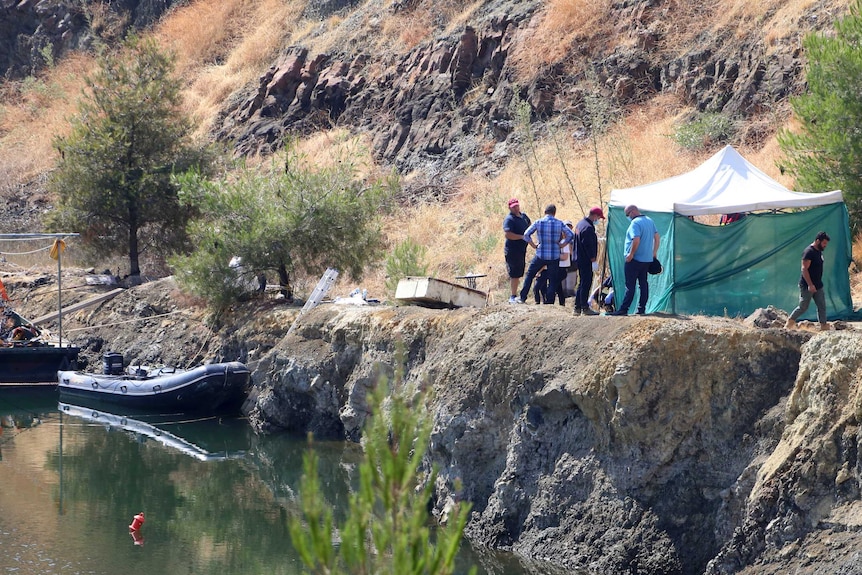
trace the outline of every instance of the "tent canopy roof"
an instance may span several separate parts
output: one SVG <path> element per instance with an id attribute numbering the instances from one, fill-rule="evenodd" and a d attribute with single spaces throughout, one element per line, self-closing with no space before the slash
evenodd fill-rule
<path id="1" fill-rule="evenodd" d="M 641 211 L 672 212 L 688 216 L 719 214 L 788 208 L 810 207 L 843 202 L 841 190 L 815 194 L 790 191 L 743 158 L 733 147 L 727 146 L 695 169 L 677 176 L 637 187 L 611 190 L 610 206 L 637 205 Z"/>

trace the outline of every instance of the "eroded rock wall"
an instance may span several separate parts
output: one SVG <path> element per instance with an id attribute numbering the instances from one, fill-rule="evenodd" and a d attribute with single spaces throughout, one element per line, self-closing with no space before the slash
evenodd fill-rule
<path id="1" fill-rule="evenodd" d="M 108 43 L 121 39 L 129 29 L 144 29 L 158 20 L 167 9 L 179 2 L 175 0 L 0 0 L 0 75 L 6 78 L 22 78 L 50 66 L 64 55 L 74 50 L 89 50 L 100 41 Z"/>
<path id="2" fill-rule="evenodd" d="M 841 332 L 815 338 L 804 346 L 798 376 L 784 414 L 786 426 L 780 442 L 756 471 L 755 484 L 745 505 L 745 515 L 716 559 L 710 563 L 707 573 L 713 575 L 726 573 L 769 574 L 862 573 L 862 502 L 860 498 L 862 475 L 860 420 L 862 413 L 862 353 L 859 334 L 853 332 Z"/>
<path id="3" fill-rule="evenodd" d="M 466 499 L 474 505 L 468 533 L 474 544 L 505 549 L 565 570 L 606 573 L 734 573 L 759 562 L 770 563 L 792 540 L 802 553 L 804 538 L 816 536 L 823 518 L 855 508 L 858 492 L 855 378 L 858 337 L 852 332 L 813 335 L 776 329 L 759 329 L 716 318 L 645 318 L 575 317 L 554 306 L 498 306 L 482 310 L 431 311 L 413 307 L 348 309 L 333 307 L 315 309 L 257 365 L 258 397 L 250 418 L 258 429 L 270 431 L 282 428 L 357 439 L 366 412 L 365 395 L 379 373 L 392 371 L 402 341 L 407 382 L 426 382 L 435 389 L 431 409 L 436 422 L 428 461 L 440 467 L 435 510 L 442 515 L 455 499 Z M 834 347 L 843 352 L 822 366 L 817 359 Z"/>
<path id="4" fill-rule="evenodd" d="M 767 33 L 759 26 L 733 19 L 713 26 L 708 7 L 695 4 L 684 10 L 679 4 L 657 0 L 628 0 L 609 4 L 600 31 L 586 31 L 560 45 L 557 59 L 548 62 L 530 52 L 543 49 L 528 42 L 550 8 L 535 0 L 485 0 L 474 5 L 461 27 L 432 26 L 426 39 L 406 50 L 381 49 L 375 42 L 382 34 L 381 19 L 390 14 L 410 14 L 431 2 L 373 0 L 365 3 L 336 2 L 343 20 L 339 27 L 342 41 L 325 53 L 313 53 L 305 46 L 288 46 L 257 82 L 238 91 L 226 101 L 213 132 L 217 139 L 230 142 L 241 156 L 279 149 L 286 135 L 311 133 L 337 125 L 368 134 L 378 161 L 413 175 L 406 194 L 412 198 L 443 197 L 464 172 L 493 174 L 519 153 L 524 141 L 522 107 L 526 103 L 531 131 L 541 137 L 558 137 L 565 147 L 586 139 L 594 121 L 586 102 L 589 97 L 599 97 L 611 115 L 661 94 L 676 94 L 685 105 L 703 112 L 719 112 L 745 125 L 736 140 L 755 146 L 773 131 L 774 114 L 784 114 L 788 97 L 803 88 L 802 36 L 811 31 L 827 29 L 846 7 L 842 1 L 820 0 L 783 17 L 771 10 L 760 17 L 763 23 L 781 20 L 780 30 Z M 537 61 L 528 73 L 518 61 Z"/>

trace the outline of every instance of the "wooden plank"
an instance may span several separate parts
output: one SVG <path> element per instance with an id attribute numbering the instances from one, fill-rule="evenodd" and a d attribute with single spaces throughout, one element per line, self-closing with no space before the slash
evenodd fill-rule
<path id="1" fill-rule="evenodd" d="M 38 317 L 32 320 L 33 325 L 37 325 L 58 319 L 62 315 L 95 305 L 111 299 L 120 293 L 126 290 L 123 288 L 117 288 L 108 292 L 101 294 L 80 302 L 64 307 L 60 313 L 54 312 Z"/>

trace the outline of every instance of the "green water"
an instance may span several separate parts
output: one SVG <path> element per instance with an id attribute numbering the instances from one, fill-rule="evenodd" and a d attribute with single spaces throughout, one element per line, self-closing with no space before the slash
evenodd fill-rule
<path id="1" fill-rule="evenodd" d="M 256 436 L 243 419 L 216 419 L 192 420 L 180 415 L 146 416 L 134 432 L 127 430 L 138 422 L 93 410 L 59 409 L 56 390 L 0 390 L 0 575 L 41 575 L 55 573 L 97 575 L 173 574 L 266 575 L 303 573 L 286 529 L 287 518 L 296 512 L 296 492 L 300 478 L 304 439 L 291 436 Z M 344 511 L 360 453 L 353 443 L 317 443 L 324 494 L 338 513 Z M 466 543 L 459 558 L 459 573 L 466 573 L 470 565 L 478 565 L 480 574 L 513 575 L 532 573 L 508 555 L 475 554 Z M 136 535 L 129 532 L 129 524 L 138 512 L 145 512 L 145 523 Z"/>

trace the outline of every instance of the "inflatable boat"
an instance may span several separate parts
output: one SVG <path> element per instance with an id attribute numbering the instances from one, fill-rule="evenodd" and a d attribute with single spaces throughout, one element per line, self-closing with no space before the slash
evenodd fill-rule
<path id="1" fill-rule="evenodd" d="M 94 374 L 77 371 L 57 371 L 58 385 L 61 397 L 76 398 L 122 406 L 129 409 L 149 411 L 224 413 L 238 412 L 248 392 L 250 373 L 246 366 L 239 362 L 213 363 L 186 370 L 170 367 L 159 367 L 131 366 L 124 372 L 117 372 L 114 365 L 108 365 L 109 358 L 106 353 L 106 373 Z M 119 354 L 111 354 L 113 362 Z M 120 355 L 119 362 L 122 369 L 122 359 Z"/>

